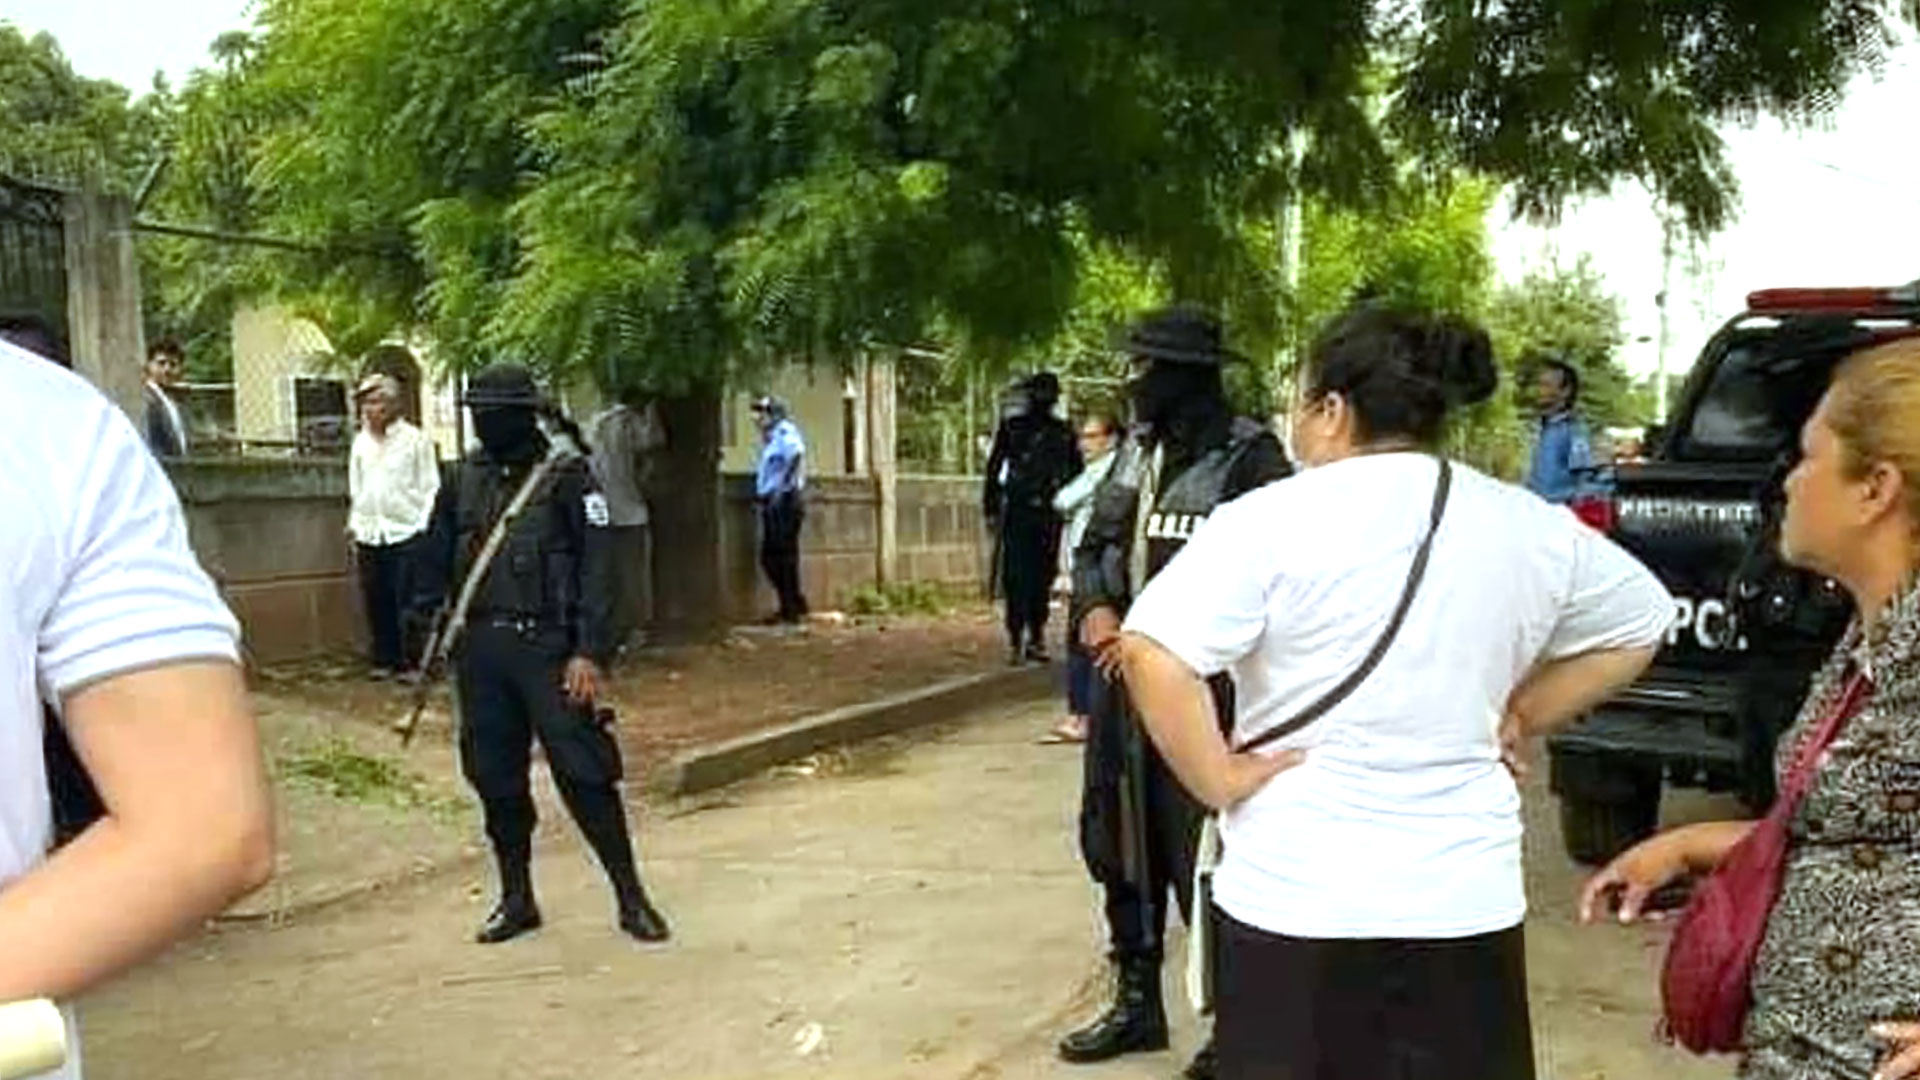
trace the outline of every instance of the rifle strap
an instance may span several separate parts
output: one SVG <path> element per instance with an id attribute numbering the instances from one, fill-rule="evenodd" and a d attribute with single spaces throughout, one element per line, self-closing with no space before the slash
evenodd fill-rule
<path id="1" fill-rule="evenodd" d="M 437 655 L 425 658 L 430 662 L 436 662 L 451 653 L 463 629 L 480 584 L 504 543 L 507 532 L 513 522 L 526 508 L 559 463 L 569 456 L 555 445 L 527 476 L 493 524 L 465 577 L 438 641 Z"/>

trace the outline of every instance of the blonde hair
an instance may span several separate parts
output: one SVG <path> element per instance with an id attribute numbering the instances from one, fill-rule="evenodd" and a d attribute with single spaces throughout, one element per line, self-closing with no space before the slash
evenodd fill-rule
<path id="1" fill-rule="evenodd" d="M 1879 462 L 1892 466 L 1903 478 L 1909 519 L 1920 525 L 1920 337 L 1905 337 L 1856 353 L 1837 368 L 1828 394 L 1828 423 L 1841 443 L 1847 469 L 1858 477 Z"/>

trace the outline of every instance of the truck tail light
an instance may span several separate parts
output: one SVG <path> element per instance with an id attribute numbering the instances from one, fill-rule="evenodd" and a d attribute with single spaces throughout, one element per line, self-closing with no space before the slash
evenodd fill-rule
<path id="1" fill-rule="evenodd" d="M 1618 507 L 1610 495 L 1583 495 L 1573 499 L 1569 505 L 1575 516 L 1585 524 L 1603 534 L 1613 534 L 1618 524 L 1619 518 Z"/>

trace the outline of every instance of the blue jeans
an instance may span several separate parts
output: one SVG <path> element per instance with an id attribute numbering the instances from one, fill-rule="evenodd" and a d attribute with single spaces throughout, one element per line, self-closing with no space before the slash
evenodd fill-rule
<path id="1" fill-rule="evenodd" d="M 1091 716 L 1094 707 L 1095 683 L 1100 677 L 1091 655 L 1080 642 L 1078 634 L 1070 626 L 1068 638 L 1067 675 L 1067 694 L 1070 714 L 1077 716 Z"/>

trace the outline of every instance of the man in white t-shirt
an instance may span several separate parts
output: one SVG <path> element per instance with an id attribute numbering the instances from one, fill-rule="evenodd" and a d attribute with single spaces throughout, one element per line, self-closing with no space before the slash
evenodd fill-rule
<path id="1" fill-rule="evenodd" d="M 0 517 L 0 547 L 7 555 L 0 596 L 10 616 L 0 633 L 0 952 L 0 1001 L 73 998 L 155 953 L 266 880 L 273 863 L 271 801 L 237 657 L 237 625 L 189 549 L 179 500 L 131 422 L 90 385 L 55 364 L 0 342 L 6 392 L 0 395 L 0 498 L 16 510 Z M 66 728 L 104 798 L 107 815 L 49 860 L 46 855 L 51 826 L 42 750 L 42 700 L 56 702 Z M 55 1077 L 78 1078 L 77 1055 Z"/>

